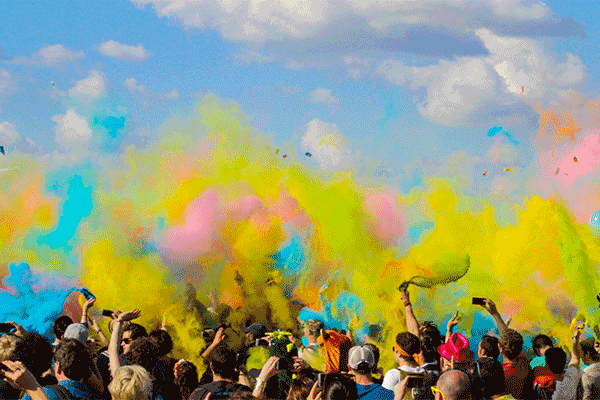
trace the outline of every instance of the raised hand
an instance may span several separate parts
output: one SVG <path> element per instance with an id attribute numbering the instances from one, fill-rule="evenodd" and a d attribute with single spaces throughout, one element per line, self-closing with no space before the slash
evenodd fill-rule
<path id="1" fill-rule="evenodd" d="M 122 321 L 130 321 L 139 318 L 142 312 L 138 309 L 134 309 L 134 310 L 122 313 L 118 316 L 118 319 Z"/>

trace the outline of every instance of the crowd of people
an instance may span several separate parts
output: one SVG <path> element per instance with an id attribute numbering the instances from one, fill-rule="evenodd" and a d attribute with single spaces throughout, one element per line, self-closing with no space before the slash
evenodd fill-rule
<path id="1" fill-rule="evenodd" d="M 467 400 L 551 399 L 555 400 L 600 399 L 600 363 L 599 346 L 593 337 L 581 341 L 582 327 L 574 329 L 572 346 L 566 352 L 547 335 L 539 335 L 534 338 L 532 348 L 536 356 L 530 361 L 523 352 L 523 335 L 507 326 L 492 300 L 484 298 L 481 305 L 495 320 L 500 335 L 485 335 L 478 344 L 477 354 L 471 350 L 469 339 L 459 332 L 453 332 L 459 321 L 458 313 L 449 320 L 444 334 L 431 322 L 420 323 L 414 314 L 408 291 L 401 291 L 407 330 L 397 332 L 393 348 L 382 348 L 382 342 L 355 343 L 352 331 L 330 329 L 321 321 L 312 318 L 301 322 L 301 331 L 268 330 L 264 323 L 250 321 L 241 329 L 246 339 L 242 345 L 233 346 L 228 339 L 238 329 L 226 323 L 204 329 L 203 336 L 207 346 L 200 353 L 203 366 L 189 360 L 172 358 L 173 340 L 165 323 L 150 332 L 143 326 L 134 322 L 141 314 L 140 310 L 125 312 L 110 310 L 109 337 L 105 336 L 97 321 L 89 317 L 89 311 L 96 299 L 92 296 L 83 304 L 81 320 L 75 323 L 69 316 L 60 316 L 53 323 L 54 344 L 38 333 L 27 331 L 16 322 L 6 322 L 0 338 L 0 399 L 137 400 L 275 399 L 306 400 L 348 399 L 353 400 Z M 383 351 L 393 353 L 396 367 L 384 372 L 378 363 Z"/>

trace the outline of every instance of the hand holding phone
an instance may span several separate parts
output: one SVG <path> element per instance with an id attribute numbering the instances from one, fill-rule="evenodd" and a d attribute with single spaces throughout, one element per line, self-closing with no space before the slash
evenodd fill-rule
<path id="1" fill-rule="evenodd" d="M 91 293 L 87 287 L 84 287 L 79 290 L 86 300 L 95 299 L 97 298 Z"/>
<path id="2" fill-rule="evenodd" d="M 473 297 L 472 300 L 472 304 L 475 305 L 479 305 L 484 306 L 486 303 L 485 298 L 481 297 Z"/>

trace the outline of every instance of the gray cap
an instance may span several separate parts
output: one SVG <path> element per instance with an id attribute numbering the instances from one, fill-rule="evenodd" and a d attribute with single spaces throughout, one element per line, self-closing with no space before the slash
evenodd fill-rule
<path id="1" fill-rule="evenodd" d="M 353 346 L 349 352 L 348 363 L 353 370 L 364 369 L 365 366 L 370 369 L 375 366 L 375 358 L 373 353 L 369 347 L 365 346 Z"/>
<path id="2" fill-rule="evenodd" d="M 75 339 L 85 344 L 88 338 L 89 334 L 89 329 L 84 325 L 79 323 L 75 323 L 68 326 L 63 336 L 64 339 Z"/>

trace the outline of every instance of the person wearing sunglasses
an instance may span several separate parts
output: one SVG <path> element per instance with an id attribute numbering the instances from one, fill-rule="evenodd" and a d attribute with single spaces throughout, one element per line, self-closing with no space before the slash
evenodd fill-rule
<path id="1" fill-rule="evenodd" d="M 450 370 L 443 373 L 440 377 L 436 385 L 431 387 L 432 392 L 435 400 L 471 400 L 469 377 L 464 372 L 457 370 Z"/>

